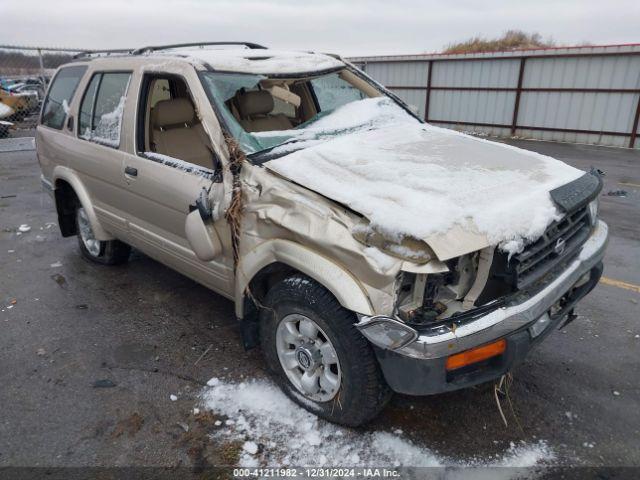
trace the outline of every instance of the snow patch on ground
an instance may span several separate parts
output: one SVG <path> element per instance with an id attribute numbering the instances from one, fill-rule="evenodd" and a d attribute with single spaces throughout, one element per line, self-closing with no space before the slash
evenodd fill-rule
<path id="1" fill-rule="evenodd" d="M 548 464 L 556 458 L 553 452 L 543 441 L 534 444 L 513 444 L 502 454 L 489 459 L 475 458 L 468 460 L 448 458 L 423 446 L 418 445 L 403 437 L 402 431 L 396 429 L 393 433 L 384 431 L 364 432 L 340 427 L 321 420 L 293 403 L 273 383 L 263 380 L 254 380 L 240 383 L 232 383 L 224 381 L 210 382 L 215 385 L 205 389 L 202 398 L 204 407 L 219 415 L 229 417 L 223 428 L 221 421 L 216 421 L 217 428 L 211 435 L 218 440 L 244 441 L 239 466 L 290 466 L 413 467 L 515 467 L 528 468 Z M 496 472 L 492 478 L 500 478 L 501 472 L 510 477 L 515 471 Z"/>

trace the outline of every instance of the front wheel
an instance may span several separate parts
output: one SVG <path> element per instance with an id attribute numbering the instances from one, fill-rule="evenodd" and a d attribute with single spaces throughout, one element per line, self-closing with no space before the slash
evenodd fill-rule
<path id="1" fill-rule="evenodd" d="M 78 240 L 80 251 L 84 257 L 93 262 L 105 265 L 115 265 L 124 263 L 128 260 L 131 250 L 130 246 L 117 240 L 103 241 L 96 239 L 88 216 L 84 208 L 80 206 L 76 209 L 76 223 L 78 235 Z"/>
<path id="2" fill-rule="evenodd" d="M 370 344 L 355 327 L 355 315 L 341 306 L 330 292 L 317 283 L 303 275 L 295 275 L 279 282 L 268 293 L 260 320 L 261 343 L 267 364 L 285 393 L 300 406 L 332 422 L 349 426 L 362 425 L 377 415 L 389 400 L 391 393 L 383 378 Z"/>

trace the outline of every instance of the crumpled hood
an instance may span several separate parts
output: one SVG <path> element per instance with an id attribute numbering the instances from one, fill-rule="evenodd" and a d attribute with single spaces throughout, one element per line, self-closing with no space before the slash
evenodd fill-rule
<path id="1" fill-rule="evenodd" d="M 561 216 L 548 192 L 575 179 L 585 173 L 552 158 L 507 145 L 481 139 L 413 121 L 341 136 L 265 163 L 266 167 L 293 181 L 347 206 L 366 217 L 374 229 L 393 239 L 411 236 L 426 241 L 441 261 L 491 245 L 501 244 L 506 251 L 516 251 L 524 240 L 537 238 L 551 222 Z"/>

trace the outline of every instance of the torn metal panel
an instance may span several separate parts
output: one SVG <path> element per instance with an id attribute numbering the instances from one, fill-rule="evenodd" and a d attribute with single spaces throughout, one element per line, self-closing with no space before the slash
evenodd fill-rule
<path id="1" fill-rule="evenodd" d="M 243 271 L 246 257 L 252 257 L 261 245 L 271 239 L 290 241 L 336 264 L 359 284 L 369 297 L 374 312 L 392 312 L 395 279 L 405 261 L 382 253 L 355 240 L 351 230 L 360 221 L 361 217 L 313 192 L 292 183 L 260 167 L 253 167 L 243 170 L 243 185 L 246 196 L 240 242 L 240 260 L 237 275 L 243 278 L 239 284 L 247 284 L 251 275 Z M 273 255 L 270 251 L 265 251 L 265 255 Z M 321 283 L 331 282 L 330 277 Z M 253 257 L 251 262 L 258 261 Z"/>

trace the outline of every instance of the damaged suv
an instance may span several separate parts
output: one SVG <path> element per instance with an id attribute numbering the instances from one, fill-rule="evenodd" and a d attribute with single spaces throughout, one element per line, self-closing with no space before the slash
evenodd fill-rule
<path id="1" fill-rule="evenodd" d="M 514 366 L 549 333 L 574 319 L 574 305 L 599 282 L 608 234 L 607 225 L 597 218 L 601 180 L 597 172 L 586 173 L 549 157 L 428 125 L 397 97 L 349 63 L 333 55 L 272 50 L 248 43 L 148 47 L 126 53 L 88 54 L 58 69 L 44 102 L 36 140 L 43 185 L 54 197 L 62 236 L 77 236 L 81 254 L 93 262 L 112 265 L 127 261 L 131 246 L 235 302 L 246 348 L 260 345 L 267 365 L 285 392 L 303 407 L 331 421 L 348 425 L 362 425 L 380 412 L 393 391 L 414 395 L 428 395 L 463 388 L 498 378 Z"/>

